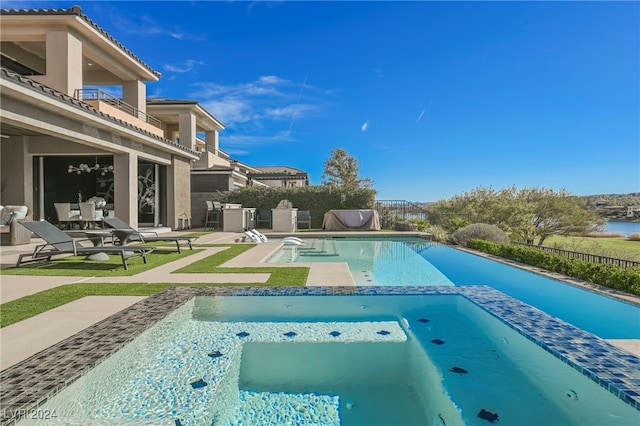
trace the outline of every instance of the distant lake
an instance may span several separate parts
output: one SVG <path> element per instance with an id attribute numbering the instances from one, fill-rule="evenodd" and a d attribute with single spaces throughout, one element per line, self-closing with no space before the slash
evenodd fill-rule
<path id="1" fill-rule="evenodd" d="M 609 221 L 606 224 L 606 232 L 613 233 L 621 233 L 628 236 L 634 233 L 640 233 L 640 223 L 638 222 Z"/>

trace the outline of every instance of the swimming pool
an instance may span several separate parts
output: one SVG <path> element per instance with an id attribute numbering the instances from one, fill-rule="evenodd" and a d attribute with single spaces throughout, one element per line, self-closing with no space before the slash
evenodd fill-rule
<path id="1" fill-rule="evenodd" d="M 394 424 L 483 425 L 496 418 L 502 424 L 582 424 L 635 425 L 640 419 L 640 386 L 635 379 L 640 375 L 640 360 L 609 345 L 599 339 L 485 286 L 461 287 L 456 286 L 391 288 L 179 288 L 167 290 L 134 306 L 112 320 L 87 330 L 74 340 L 61 343 L 36 360 L 28 360 L 2 374 L 5 387 L 33 395 L 46 390 L 32 379 L 43 369 L 61 384 L 70 380 L 59 376 L 59 370 L 66 368 L 65 352 L 89 352 L 94 343 L 100 343 L 103 355 L 78 370 L 98 365 L 59 393 L 40 405 L 39 412 L 56 413 L 57 419 L 36 424 L 213 424 L 330 424 L 357 425 Z M 123 324 L 147 323 L 164 309 L 171 311 L 178 303 L 183 305 L 115 353 Z M 55 383 L 46 383 L 55 392 Z M 56 366 L 47 364 L 57 358 Z"/>
<path id="2" fill-rule="evenodd" d="M 357 285 L 487 285 L 606 339 L 640 339 L 640 307 L 531 272 L 446 246 L 420 239 L 374 238 L 331 238 L 310 240 L 303 246 L 285 246 L 267 261 L 275 263 L 321 261 L 348 262 L 355 279 L 369 274 L 375 277 L 370 281 L 357 280 Z"/>

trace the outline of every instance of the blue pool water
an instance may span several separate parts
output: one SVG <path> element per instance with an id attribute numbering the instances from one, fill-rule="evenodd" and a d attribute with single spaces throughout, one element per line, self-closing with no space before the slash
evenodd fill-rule
<path id="1" fill-rule="evenodd" d="M 57 420 L 45 424 L 99 425 L 108 424 L 201 425 L 281 425 L 285 424 L 358 425 L 456 425 L 485 426 L 488 417 L 506 425 L 597 425 L 636 426 L 640 418 L 640 411 L 597 383 L 484 310 L 493 303 L 517 309 L 518 304 L 490 289 L 465 289 L 469 296 L 484 300 L 485 309 L 460 294 L 354 296 L 284 296 L 196 297 L 46 402 L 41 408 L 57 413 Z M 598 342 L 577 331 L 561 340 L 588 343 L 587 351 L 573 357 L 596 362 Z M 536 330 L 557 328 L 556 320 L 542 318 Z M 630 358 L 619 366 L 638 371 L 639 360 Z M 523 312 L 521 319 L 524 325 L 531 316 Z M 604 367 L 601 374 L 618 374 Z M 617 362 L 612 353 L 608 359 L 613 364 Z"/>
<path id="2" fill-rule="evenodd" d="M 421 255 L 457 285 L 487 285 L 599 336 L 608 339 L 640 339 L 640 307 L 625 302 L 583 289 L 524 270 L 506 265 L 495 261 L 440 245 L 435 245 L 420 251 Z"/>
<path id="3" fill-rule="evenodd" d="M 305 245 L 292 247 L 284 246 L 269 262 L 347 262 L 358 285 L 404 286 L 409 285 L 487 285 L 606 339 L 640 339 L 640 307 L 521 269 L 445 246 L 420 239 L 333 238 L 327 239 L 308 240 Z"/>

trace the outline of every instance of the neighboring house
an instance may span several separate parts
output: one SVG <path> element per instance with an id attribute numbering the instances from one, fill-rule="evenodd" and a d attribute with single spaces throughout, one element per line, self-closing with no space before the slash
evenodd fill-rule
<path id="1" fill-rule="evenodd" d="M 176 229 L 183 218 L 191 216 L 190 184 L 191 164 L 202 160 L 193 139 L 200 123 L 194 115 L 208 118 L 202 129 L 217 150 L 217 135 L 211 136 L 223 125 L 191 103 L 176 109 L 183 136 L 178 143 L 173 138 L 176 123 L 160 112 L 162 105 L 150 103 L 167 122 L 147 114 L 146 83 L 158 81 L 160 75 L 75 7 L 65 10 L 1 10 L 0 15 L 1 66 L 0 73 L 0 141 L 1 167 L 0 204 L 28 205 L 35 219 L 57 220 L 53 202 L 76 202 L 100 195 L 113 205 L 115 215 L 133 225 L 165 225 Z"/>
<path id="2" fill-rule="evenodd" d="M 194 166 L 191 172 L 191 183 L 192 211 L 193 215 L 192 224 L 195 226 L 203 225 L 206 212 L 206 201 L 211 200 L 216 193 L 220 192 L 237 190 L 251 185 L 262 186 L 266 186 L 263 182 L 251 182 L 249 174 L 258 170 L 246 164 L 230 158 L 228 154 L 222 150 L 218 150 L 216 158 L 210 158 L 208 164 L 204 164 L 200 163 L 201 167 Z"/>
<path id="3" fill-rule="evenodd" d="M 206 201 L 211 200 L 217 192 L 236 190 L 247 186 L 280 187 L 300 187 L 309 185 L 308 174 L 302 170 L 286 166 L 275 166 L 253 167 L 224 156 L 226 154 L 219 150 L 219 155 L 229 163 L 225 164 L 210 165 L 206 167 L 193 169 L 191 177 L 192 207 L 193 216 L 192 223 L 196 226 L 202 226 L 206 213 Z"/>
<path id="4" fill-rule="evenodd" d="M 253 171 L 248 174 L 249 179 L 254 182 L 260 182 L 271 187 L 298 187 L 309 186 L 309 181 L 308 174 L 302 170 L 287 166 L 256 166 L 257 171 L 253 172 Z"/>

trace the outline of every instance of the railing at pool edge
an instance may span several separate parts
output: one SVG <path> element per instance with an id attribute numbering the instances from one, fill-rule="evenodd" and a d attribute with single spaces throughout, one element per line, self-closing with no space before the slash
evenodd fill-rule
<path id="1" fill-rule="evenodd" d="M 394 224 L 399 221 L 403 221 L 409 219 L 417 219 L 427 220 L 429 214 L 425 208 L 419 205 L 403 200 L 375 200 L 375 209 L 379 215 L 382 229 L 393 229 Z"/>
<path id="2" fill-rule="evenodd" d="M 577 259 L 592 263 L 599 263 L 612 265 L 624 268 L 631 268 L 640 267 L 640 262 L 592 254 L 567 250 L 544 246 L 535 245 L 517 242 L 512 242 L 512 244 L 517 245 L 534 248 L 560 255 L 565 257 Z"/>

